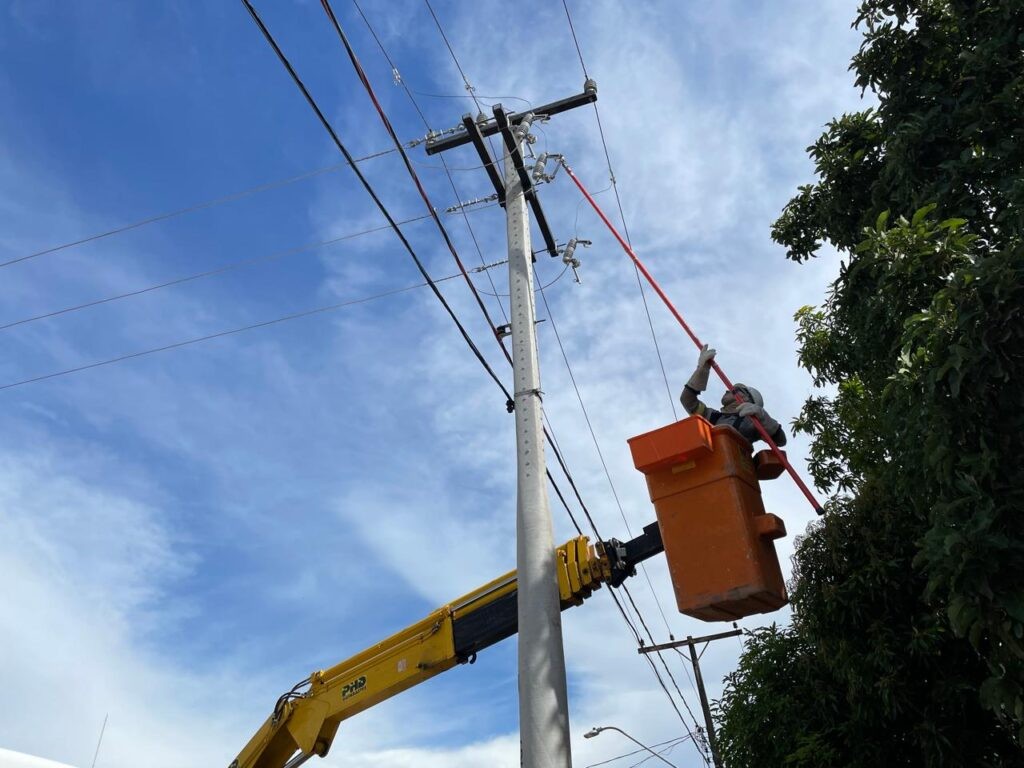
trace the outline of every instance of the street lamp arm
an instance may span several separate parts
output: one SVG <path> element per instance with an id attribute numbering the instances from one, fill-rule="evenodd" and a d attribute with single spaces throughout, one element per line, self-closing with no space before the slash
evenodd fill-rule
<path id="1" fill-rule="evenodd" d="M 620 728 L 613 726 L 603 726 L 601 727 L 595 727 L 590 731 L 584 734 L 584 738 L 592 738 L 605 730 L 613 730 L 618 732 L 648 752 L 652 755 L 673 768 L 677 767 L 662 756 L 645 745 Z"/>

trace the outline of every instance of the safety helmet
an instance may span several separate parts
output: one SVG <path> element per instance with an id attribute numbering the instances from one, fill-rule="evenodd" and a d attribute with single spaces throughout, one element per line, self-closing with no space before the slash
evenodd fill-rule
<path id="1" fill-rule="evenodd" d="M 764 403 L 761 393 L 754 387 L 740 383 L 735 383 L 732 391 L 735 393 L 738 392 L 743 401 L 753 403 L 762 408 Z"/>

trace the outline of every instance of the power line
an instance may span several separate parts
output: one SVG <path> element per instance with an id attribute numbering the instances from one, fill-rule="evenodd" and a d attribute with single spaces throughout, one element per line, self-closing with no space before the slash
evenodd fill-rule
<path id="1" fill-rule="evenodd" d="M 646 297 L 646 292 L 638 269 L 634 266 L 638 287 L 651 333 L 652 339 L 662 374 L 674 420 L 679 420 L 675 404 L 675 399 L 670 386 L 656 333 Z M 624 233 L 628 243 L 632 245 L 614 172 L 597 102 L 592 103 L 608 170 L 610 182 L 614 193 Z M 562 0 L 563 6 L 584 77 L 590 79 L 578 40 L 567 0 Z"/>
<path id="2" fill-rule="evenodd" d="M 582 412 L 614 499 L 626 528 L 627 532 L 632 535 L 629 524 L 595 432 L 562 341 L 544 290 L 544 286 L 540 286 L 540 293 L 561 353 Z M 671 630 L 665 614 L 644 564 L 640 564 L 640 568 L 645 577 L 667 630 L 671 635 Z"/>
<path id="3" fill-rule="evenodd" d="M 411 291 L 418 288 L 431 286 L 437 283 L 456 278 L 460 274 L 455 274 L 427 282 L 418 283 L 372 295 L 289 314 L 275 318 L 169 344 L 139 351 L 22 380 L 0 385 L 0 391 L 38 382 L 161 352 L 179 348 L 256 329 L 262 328 L 309 316 L 326 313 Z"/>
<path id="4" fill-rule="evenodd" d="M 543 287 L 539 291 L 571 381 L 606 476 L 628 532 L 630 529 L 613 482 L 583 400 L 563 344 Z M 697 721 L 660 652 L 659 659 L 696 727 Z M 649 641 L 654 644 L 653 636 L 627 587 L 623 583 L 622 587 L 637 616 L 648 635 Z M 640 564 L 667 628 L 668 623 L 645 568 Z M 625 611 L 616 598 L 616 603 L 637 637 L 638 644 L 644 645 L 639 633 L 626 616 Z M 652 668 L 664 689 L 664 684 L 652 662 Z"/>
<path id="5" fill-rule="evenodd" d="M 395 149 L 389 149 L 344 162 L 334 164 L 275 181 L 268 182 L 244 190 L 190 205 L 185 207 L 155 215 L 102 232 L 87 236 L 76 240 L 53 246 L 0 263 L 0 268 L 119 234 L 148 225 L 244 198 L 254 194 L 286 186 L 299 181 L 335 171 L 348 166 L 352 163 L 359 163 L 393 153 Z"/>
<path id="6" fill-rule="evenodd" d="M 647 752 L 644 748 L 626 753 L 617 756 L 597 763 L 589 764 L 583 768 L 595 768 L 638 754 Z M 652 749 L 658 747 L 675 744 L 691 737 L 687 736 L 681 736 L 661 742 L 650 745 Z"/>
<path id="7" fill-rule="evenodd" d="M 430 212 L 447 247 L 462 274 L 476 301 L 487 320 L 492 333 L 497 337 L 496 325 L 491 318 L 481 297 L 470 279 L 461 259 L 448 232 L 430 201 L 429 197 L 418 176 L 390 121 L 379 102 L 371 84 L 347 36 L 341 26 L 328 0 L 321 0 L 321 4 L 348 56 L 350 61 L 376 110 L 378 115 L 401 157 L 409 174 L 425 204 Z M 507 359 L 511 362 L 508 352 L 502 343 L 501 348 Z M 447 173 L 447 163 L 445 167 Z"/>
<path id="8" fill-rule="evenodd" d="M 243 4 L 273 50 L 337 147 L 349 163 L 353 171 L 365 189 L 393 229 L 435 295 L 455 324 L 464 340 L 487 373 L 506 396 L 506 402 L 513 400 L 511 394 L 496 374 L 475 344 L 447 301 L 436 286 L 418 256 L 385 206 L 352 159 L 351 155 L 319 107 L 249 0 L 241 0 Z"/>
<path id="9" fill-rule="evenodd" d="M 357 0 L 352 1 L 378 46 L 381 52 L 391 67 L 411 103 L 421 119 L 429 134 L 432 128 L 423 111 L 413 95 L 413 91 L 401 76 L 395 63 L 380 39 L 372 24 Z M 447 176 L 454 195 L 459 204 L 459 208 L 481 263 L 485 260 L 478 239 L 469 219 L 461 197 L 443 154 L 439 157 L 443 168 Z M 497 296 L 497 289 L 488 270 L 486 275 L 497 300 L 504 322 L 508 324 L 508 318 L 501 300 Z M 471 94 L 465 98 L 472 98 Z"/>
<path id="10" fill-rule="evenodd" d="M 368 78 L 363 70 L 351 45 L 331 7 L 329 0 L 321 0 L 321 3 L 346 51 L 356 71 L 359 78 L 363 84 L 388 132 L 396 143 L 396 147 L 400 153 L 404 160 L 408 171 L 414 182 L 420 194 L 423 197 L 429 209 L 433 210 L 433 206 L 430 204 L 429 199 L 421 183 L 406 154 L 397 139 L 397 137 L 388 119 L 374 93 L 372 86 L 369 82 Z M 467 90 L 470 94 L 474 96 L 474 101 L 479 105 L 473 93 L 473 89 L 468 80 L 465 73 L 457 59 L 449 41 L 433 9 L 430 4 L 429 0 L 425 0 L 428 8 L 442 36 L 449 51 L 453 58 L 466 86 Z M 441 223 L 439 219 L 435 216 L 438 227 L 442 234 L 448 247 L 460 268 L 463 269 L 462 264 L 446 230 Z M 586 514 L 593 526 L 593 521 L 585 507 L 582 503 L 582 499 L 579 497 L 579 493 L 566 468 L 563 460 L 559 457 L 559 461 L 576 494 L 578 499 L 583 507 Z M 493 322 L 491 321 L 486 309 L 475 288 L 469 280 L 467 275 L 467 281 L 470 285 L 482 310 L 493 328 Z M 379 38 L 371 27 L 371 33 L 384 53 L 385 57 L 391 64 L 394 71 L 397 72 L 397 70 L 392 59 L 387 55 Z M 651 665 L 659 682 L 675 708 L 671 695 L 661 679 L 653 663 Z M 511 362 L 510 356 L 502 343 L 502 349 L 505 353 L 507 359 Z M 417 110 L 425 123 L 426 119 L 419 107 L 416 105 Z M 579 527 L 570 511 L 570 516 L 578 531 Z M 625 614 L 621 606 L 615 597 L 616 602 L 625 619 Z M 558 495 L 561 501 L 565 504 L 565 499 L 559 491 Z M 365 22 L 369 25 L 369 21 L 359 8 Z M 682 715 L 676 707 L 676 711 L 682 721 Z M 551 479 L 550 471 L 547 476 Z M 595 527 L 595 535 L 598 535 Z M 679 687 L 676 685 L 677 693 Z M 549 441 L 555 442 L 549 438 Z M 682 697 L 681 691 L 679 694 Z M 568 504 L 566 508 L 568 511 Z M 668 672 L 667 665 L 666 672 Z M 673 678 L 673 685 L 675 683 Z M 413 102 L 415 106 L 414 98 Z M 624 514 L 623 519 L 625 520 Z"/>
<path id="11" fill-rule="evenodd" d="M 266 262 L 313 250 L 369 234 L 390 229 L 386 224 L 381 226 L 270 253 L 265 255 L 243 259 L 227 263 L 215 268 L 133 290 L 13 321 L 0 325 L 0 331 L 40 320 L 54 317 L 92 307 L 221 274 L 258 263 Z M 428 214 L 398 222 L 399 226 L 427 219 Z"/>

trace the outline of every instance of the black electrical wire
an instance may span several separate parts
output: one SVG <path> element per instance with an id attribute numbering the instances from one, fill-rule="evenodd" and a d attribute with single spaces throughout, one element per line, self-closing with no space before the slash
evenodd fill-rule
<path id="1" fill-rule="evenodd" d="M 583 768 L 597 768 L 600 766 L 606 765 L 612 762 L 639 754 L 646 753 L 647 749 L 638 749 L 597 763 L 589 764 Z M 652 744 L 650 746 L 651 749 L 668 745 L 674 745 L 691 737 L 687 735 Z"/>
<path id="2" fill-rule="evenodd" d="M 359 298 L 289 314 L 272 319 L 173 343 L 127 354 L 6 384 L 0 386 L 0 391 L 9 389 L 123 361 L 199 343 L 318 314 L 326 313 L 411 291 L 423 287 L 432 287 L 437 283 L 457 278 L 459 273 L 441 278 L 414 284 Z"/>
<path id="3" fill-rule="evenodd" d="M 609 483 L 612 489 L 613 494 L 618 504 L 618 496 L 602 453 L 578 386 L 564 347 L 557 329 L 557 325 L 555 321 L 543 287 L 539 291 L 559 347 L 565 364 L 596 448 Z M 697 722 L 679 687 L 660 652 L 658 652 L 658 656 L 675 689 L 694 722 L 695 727 Z M 650 643 L 654 645 L 654 639 L 640 611 L 627 587 L 623 583 L 622 588 L 626 594 L 637 616 L 647 633 Z M 654 589 L 646 570 L 641 563 L 641 568 L 653 593 Z M 619 510 L 628 532 L 629 527 L 621 504 L 619 504 Z M 630 625 L 637 637 L 638 644 L 643 645 L 643 641 L 635 627 Z M 619 604 L 619 609 L 626 618 L 624 609 Z M 664 681 L 658 680 L 664 688 Z M 662 606 L 658 603 L 659 611 Z M 665 619 L 663 611 L 662 618 Z"/>
<path id="4" fill-rule="evenodd" d="M 92 307 L 221 274 L 255 264 L 270 261 L 305 252 L 369 234 L 390 229 L 387 224 L 381 226 L 270 253 L 265 255 L 243 259 L 227 263 L 215 268 L 133 290 L 5 323 L 0 325 L 0 331 L 48 318 L 54 317 Z M 424 215 L 397 222 L 402 225 L 424 220 L 429 215 Z"/>
<path id="5" fill-rule="evenodd" d="M 465 208 L 461 197 L 443 154 L 439 157 L 447 176 L 454 195 L 459 204 L 459 211 L 462 215 L 480 261 L 484 264 L 484 257 L 480 245 Z M 372 24 L 357 0 L 352 0 L 353 4 L 359 13 L 382 53 L 394 72 L 398 73 L 397 67 L 378 35 Z M 414 96 L 412 91 L 399 74 L 399 82 L 422 121 L 429 134 L 432 128 L 423 111 Z M 497 299 L 500 311 L 506 325 L 509 321 L 508 316 L 501 301 L 497 296 L 497 289 L 489 271 L 485 274 Z"/>
<path id="6" fill-rule="evenodd" d="M 371 86 L 358 60 L 352 47 L 340 25 L 330 5 L 329 0 L 321 0 L 321 4 L 335 28 L 335 30 L 341 40 L 352 63 L 355 68 L 360 79 L 363 83 L 380 116 L 393 140 L 394 140 L 405 162 L 407 168 L 422 196 L 430 209 L 433 210 L 433 206 L 430 205 L 429 200 L 406 154 L 398 141 L 395 133 L 374 94 Z M 463 70 L 439 21 L 430 4 L 429 0 L 425 0 L 428 8 L 442 36 L 449 51 L 453 58 L 467 88 L 467 89 L 474 98 L 474 102 L 479 106 L 472 88 Z M 593 527 L 595 532 L 595 536 L 600 538 L 589 512 L 583 504 L 578 491 L 561 457 L 556 450 L 556 455 L 573 489 L 576 493 L 578 499 Z M 651 666 L 658 680 L 684 725 L 689 732 L 681 713 L 675 705 L 670 693 L 661 678 L 652 662 Z M 448 246 L 460 267 L 462 268 L 461 262 L 447 233 L 439 219 L 437 219 L 437 223 Z M 466 276 L 469 281 L 474 293 L 477 297 L 478 302 L 487 317 L 493 329 L 493 324 L 475 288 Z M 624 611 L 619 603 L 617 598 L 613 595 L 615 601 L 627 622 L 632 627 Z M 383 46 L 376 34 L 371 27 L 371 33 L 383 51 Z M 384 50 L 385 57 L 392 66 L 393 70 L 398 71 L 393 62 Z M 570 517 L 578 532 L 580 528 L 570 510 Z M 564 498 L 559 490 L 558 494 L 559 498 L 566 507 L 567 511 L 569 510 Z M 426 123 L 426 118 L 416 104 L 416 108 L 424 122 Z M 502 348 L 511 363 L 511 359 L 503 343 Z M 369 23 L 360 8 L 360 13 L 369 27 Z M 548 442 L 554 442 L 550 436 Z M 634 629 L 639 641 L 639 636 L 634 627 Z M 550 470 L 547 476 L 551 479 Z M 684 705 L 688 707 L 684 699 Z M 677 693 L 679 687 L 676 685 Z M 672 683 L 675 684 L 674 678 Z M 610 590 L 608 594 L 612 594 Z M 681 691 L 679 694 L 682 697 Z M 429 124 L 427 126 L 429 130 Z M 415 104 L 414 98 L 413 103 Z"/>
<path id="7" fill-rule="evenodd" d="M 497 338 L 496 326 L 475 286 L 470 279 L 461 259 L 448 232 L 434 208 L 408 156 L 391 123 L 379 102 L 371 84 L 348 38 L 335 15 L 329 0 L 321 0 L 321 4 L 346 52 L 357 74 L 404 163 L 407 170 L 426 206 L 431 213 L 448 249 L 460 270 L 476 301 L 487 319 L 489 327 Z M 507 359 L 511 362 L 511 358 L 503 343 L 501 347 Z"/>
<path id="8" fill-rule="evenodd" d="M 293 183 L 347 167 L 350 162 L 341 162 L 286 178 L 266 183 L 240 191 L 153 216 L 106 231 L 47 248 L 0 263 L 0 268 L 105 238 L 148 225 L 244 198 L 251 195 L 289 185 Z M 359 163 L 393 153 L 395 149 L 390 149 L 353 159 L 352 163 Z"/>
<path id="9" fill-rule="evenodd" d="M 512 396 L 475 344 L 447 301 L 437 287 L 409 242 L 370 184 L 353 161 L 351 155 L 321 110 L 281 49 L 263 22 L 250 0 L 241 1 L 273 50 L 338 148 L 351 166 L 358 179 L 393 229 L 429 286 L 457 327 L 462 337 L 482 366 L 504 394 L 507 402 L 512 401 Z"/>

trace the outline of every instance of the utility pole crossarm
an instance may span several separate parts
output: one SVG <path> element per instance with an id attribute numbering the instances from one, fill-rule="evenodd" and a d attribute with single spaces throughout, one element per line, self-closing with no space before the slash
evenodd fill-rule
<path id="1" fill-rule="evenodd" d="M 738 636 L 742 634 L 742 630 L 738 629 L 727 632 L 694 638 L 690 637 L 684 640 L 661 644 L 642 647 L 638 648 L 638 653 L 642 654 L 653 653 L 685 646 L 691 646 L 698 643 L 706 642 Z"/>
<path id="2" fill-rule="evenodd" d="M 592 80 L 587 80 L 582 93 L 528 110 L 535 115 L 552 116 L 598 100 L 596 82 Z M 428 140 L 426 144 L 426 154 L 431 155 L 463 145 L 471 141 L 471 136 L 461 132 L 451 136 L 446 136 Z M 495 121 L 488 121 L 480 126 L 481 135 L 485 137 L 498 133 L 500 129 Z M 523 120 L 527 113 L 513 113 L 508 115 L 509 122 L 516 125 Z"/>

